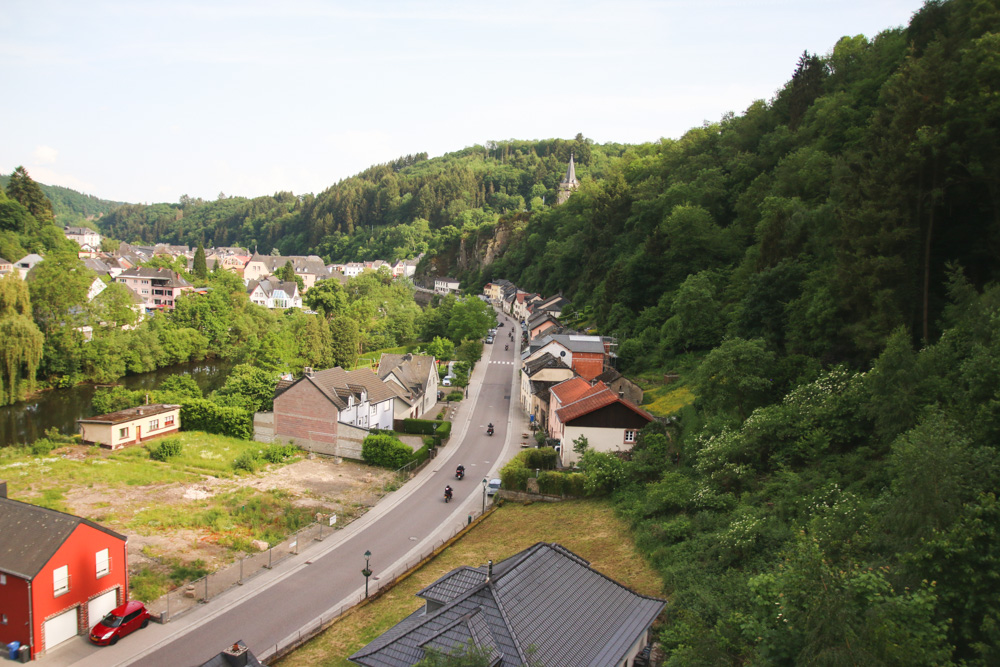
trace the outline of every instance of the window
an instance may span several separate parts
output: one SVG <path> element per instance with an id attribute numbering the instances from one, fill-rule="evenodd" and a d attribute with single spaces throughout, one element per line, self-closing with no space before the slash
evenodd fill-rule
<path id="1" fill-rule="evenodd" d="M 164 422 L 164 426 L 167 427 L 172 426 L 174 425 L 175 419 L 174 415 L 169 415 L 165 417 Z"/>
<path id="2" fill-rule="evenodd" d="M 129 427 L 124 427 L 119 429 L 119 438 L 128 438 L 129 436 Z"/>
<path id="3" fill-rule="evenodd" d="M 636 439 L 636 430 L 625 430 L 624 441 L 626 443 L 635 443 Z"/>
<path id="4" fill-rule="evenodd" d="M 69 591 L 69 579 L 68 566 L 62 566 L 53 570 L 54 597 L 62 595 Z"/>
<path id="5" fill-rule="evenodd" d="M 110 573 L 110 564 L 109 549 L 104 549 L 97 552 L 95 556 L 96 566 L 96 576 L 99 578 L 104 576 Z"/>
<path id="6" fill-rule="evenodd" d="M 154 419 L 149 421 L 149 428 L 151 431 L 159 428 L 159 419 Z"/>
<path id="7" fill-rule="evenodd" d="M 7 625 L 8 623 L 7 615 L 5 614 L 0 614 L 0 625 Z"/>
<path id="8" fill-rule="evenodd" d="M 6 585 L 6 575 L 4 574 L 0 574 L 0 585 Z"/>

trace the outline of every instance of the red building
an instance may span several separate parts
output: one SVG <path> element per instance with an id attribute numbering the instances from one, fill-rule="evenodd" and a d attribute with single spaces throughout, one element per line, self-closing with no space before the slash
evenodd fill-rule
<path id="1" fill-rule="evenodd" d="M 107 613 L 126 600 L 128 595 L 127 538 L 88 520 L 6 498 L 6 482 L 0 482 L 0 623 L 0 646 L 16 642 L 28 647 L 32 658 L 68 640 L 85 633 Z"/>

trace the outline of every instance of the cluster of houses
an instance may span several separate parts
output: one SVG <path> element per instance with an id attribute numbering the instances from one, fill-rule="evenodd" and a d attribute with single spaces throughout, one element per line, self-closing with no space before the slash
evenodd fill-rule
<path id="1" fill-rule="evenodd" d="M 380 260 L 342 264 L 327 264 L 317 255 L 300 256 L 262 255 L 237 247 L 219 247 L 205 249 L 207 267 L 234 272 L 243 279 L 250 301 L 270 309 L 303 308 L 302 294 L 321 280 L 336 279 L 342 284 L 366 271 L 378 271 L 384 267 L 395 278 L 412 278 L 422 256 L 393 263 Z M 158 244 L 145 246 L 123 243 L 113 252 L 101 252 L 101 236 L 97 231 L 81 227 L 67 227 L 64 231 L 67 238 L 76 242 L 80 247 L 78 254 L 83 263 L 99 277 L 106 276 L 112 281 L 126 285 L 135 296 L 135 309 L 141 314 L 174 308 L 178 298 L 186 292 L 194 291 L 195 287 L 177 272 L 169 269 L 152 269 L 141 265 L 163 256 L 172 262 L 184 257 L 190 272 L 193 268 L 196 249 L 185 245 Z M 41 255 L 32 253 L 16 261 L 10 261 L 0 258 L 0 277 L 15 271 L 25 280 L 35 265 L 44 259 Z M 275 275 L 289 263 L 293 266 L 294 274 L 302 280 L 301 291 L 297 281 L 283 281 Z M 106 286 L 102 280 L 96 280 L 87 299 L 92 299 Z M 455 280 L 454 292 L 459 288 Z"/>
<path id="2" fill-rule="evenodd" d="M 615 338 L 574 331 L 562 325 L 559 318 L 572 304 L 560 295 L 547 298 L 521 290 L 508 280 L 497 280 L 485 285 L 483 296 L 498 309 L 512 316 L 519 323 L 522 346 L 519 401 L 533 428 L 543 430 L 559 452 L 561 465 L 568 467 L 578 463 L 579 455 L 572 445 L 582 437 L 593 450 L 606 452 L 629 452 L 636 441 L 638 432 L 655 418 L 640 407 L 643 400 L 643 390 L 615 369 Z"/>

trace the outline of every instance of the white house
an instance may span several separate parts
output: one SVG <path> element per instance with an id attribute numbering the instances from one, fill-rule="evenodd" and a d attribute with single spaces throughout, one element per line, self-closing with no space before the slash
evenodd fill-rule
<path id="1" fill-rule="evenodd" d="M 251 302 L 272 309 L 302 308 L 302 300 L 298 290 L 298 284 L 294 281 L 282 281 L 275 276 L 270 276 L 261 280 L 251 280 L 246 288 Z"/>
<path id="2" fill-rule="evenodd" d="M 451 293 L 458 293 L 460 290 L 460 282 L 456 279 L 448 277 L 435 278 L 434 287 L 434 293 L 445 295 Z"/>

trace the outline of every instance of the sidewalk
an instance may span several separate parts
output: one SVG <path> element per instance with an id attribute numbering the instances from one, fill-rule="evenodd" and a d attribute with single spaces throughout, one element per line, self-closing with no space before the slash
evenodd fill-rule
<path id="1" fill-rule="evenodd" d="M 385 497 L 363 516 L 320 541 L 304 545 L 298 554 L 287 558 L 270 570 L 222 593 L 166 625 L 152 624 L 129 641 L 120 642 L 117 646 L 100 648 L 90 645 L 83 635 L 34 661 L 42 665 L 76 665 L 80 667 L 102 667 L 113 665 L 144 664 L 152 659 L 151 655 L 241 605 L 254 603 L 249 599 L 294 576 L 369 529 L 376 530 L 378 521 L 411 498 L 439 471 L 461 462 L 459 449 L 470 431 L 473 413 L 490 361 L 486 354 L 470 376 L 469 397 L 460 403 L 454 413 L 451 443 L 441 449 L 441 453 L 401 488 Z M 372 592 L 391 582 L 464 527 L 469 516 L 478 516 L 481 512 L 480 498 L 474 494 L 455 504 L 454 509 L 436 528 L 399 557 L 379 569 L 378 576 L 372 582 Z M 529 431 L 526 416 L 522 414 L 517 398 L 519 389 L 518 364 L 514 363 L 510 376 L 507 437 L 498 456 L 485 474 L 490 478 L 498 476 L 500 468 L 520 449 L 520 434 Z M 263 661 L 282 647 L 295 641 L 298 635 L 307 634 L 363 599 L 365 586 L 359 585 L 291 635 L 262 651 L 255 647 L 255 652 Z"/>

